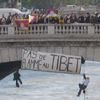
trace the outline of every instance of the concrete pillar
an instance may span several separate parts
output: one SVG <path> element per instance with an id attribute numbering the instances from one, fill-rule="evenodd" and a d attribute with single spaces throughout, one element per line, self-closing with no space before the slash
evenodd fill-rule
<path id="1" fill-rule="evenodd" d="M 94 31 L 95 28 L 94 25 L 88 25 L 88 34 L 90 35 L 94 35 L 95 32 Z"/>
<path id="2" fill-rule="evenodd" d="M 50 24 L 52 25 L 48 25 L 48 34 L 54 34 L 54 25 Z"/>
<path id="3" fill-rule="evenodd" d="M 8 35 L 14 35 L 15 31 L 14 29 L 15 27 L 11 25 L 9 26 L 8 27 Z"/>

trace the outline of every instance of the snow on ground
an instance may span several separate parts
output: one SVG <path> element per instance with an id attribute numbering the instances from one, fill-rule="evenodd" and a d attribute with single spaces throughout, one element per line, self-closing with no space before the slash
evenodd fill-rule
<path id="1" fill-rule="evenodd" d="M 100 100 L 100 63 L 87 61 L 82 67 L 82 69 L 81 74 L 69 74 L 59 73 L 43 72 L 37 71 L 25 70 L 21 70 L 20 72 L 22 76 L 23 85 L 22 85 L 18 88 L 15 87 L 15 81 L 13 81 L 13 76 L 12 74 L 7 77 L 4 79 L 0 81 L 0 100 Z M 86 91 L 86 95 L 84 96 L 83 92 L 80 97 L 78 97 L 76 96 L 78 91 L 78 83 L 82 82 L 82 74 L 85 72 L 90 78 L 90 82 L 88 87 Z"/>

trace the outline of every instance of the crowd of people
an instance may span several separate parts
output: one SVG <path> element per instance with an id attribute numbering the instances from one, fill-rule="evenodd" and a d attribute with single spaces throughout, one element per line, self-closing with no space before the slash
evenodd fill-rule
<path id="1" fill-rule="evenodd" d="M 47 13 L 43 11 L 39 11 L 33 10 L 30 15 L 32 17 L 34 18 L 30 21 L 29 25 L 30 24 L 49 24 L 47 23 L 56 24 L 63 24 L 78 23 L 93 23 L 97 24 L 95 23 L 100 23 L 100 14 L 96 12 L 93 14 L 87 13 L 89 12 L 85 13 L 82 13 L 82 12 L 79 14 L 72 13 L 70 14 L 63 14 L 65 15 L 53 12 L 55 14 L 50 14 L 52 15 L 50 16 L 47 15 L 51 13 Z M 7 24 L 7 25 L 11 24 L 15 24 L 15 20 L 18 19 L 29 19 L 29 14 L 25 15 L 26 14 L 22 15 L 16 13 L 12 15 L 9 11 L 9 15 L 7 16 L 4 15 L 4 13 L 0 19 L 0 25 L 4 25 Z"/>

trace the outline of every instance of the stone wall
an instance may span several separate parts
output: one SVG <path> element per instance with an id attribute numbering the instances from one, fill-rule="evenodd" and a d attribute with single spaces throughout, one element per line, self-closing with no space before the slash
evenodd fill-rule
<path id="1" fill-rule="evenodd" d="M 0 62 L 12 61 L 17 60 L 21 60 L 22 55 L 21 54 L 23 48 L 32 49 L 30 50 L 45 52 L 55 53 L 59 53 L 67 55 L 70 55 L 83 56 L 88 60 L 96 61 L 100 61 L 100 46 L 98 46 L 94 45 L 98 43 L 89 43 L 85 42 L 87 43 L 83 42 L 85 43 L 81 42 L 30 42 L 26 43 L 28 42 L 24 43 L 26 42 L 20 43 L 20 42 L 18 43 L 1 43 L 0 46 Z"/>

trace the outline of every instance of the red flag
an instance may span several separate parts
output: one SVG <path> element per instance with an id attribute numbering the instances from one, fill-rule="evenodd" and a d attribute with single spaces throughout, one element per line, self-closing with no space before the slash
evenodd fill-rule
<path id="1" fill-rule="evenodd" d="M 19 29 L 22 30 L 28 30 L 29 22 L 29 20 L 27 19 L 16 19 L 15 22 Z"/>

